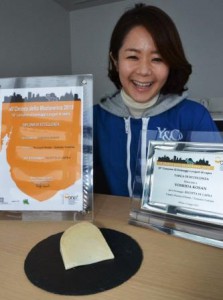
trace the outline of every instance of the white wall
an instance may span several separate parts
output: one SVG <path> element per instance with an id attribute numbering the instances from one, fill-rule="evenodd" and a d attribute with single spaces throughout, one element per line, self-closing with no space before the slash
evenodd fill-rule
<path id="1" fill-rule="evenodd" d="M 222 74 L 223 66 L 223 0 L 163 0 L 135 1 L 127 0 L 110 4 L 74 11 L 70 13 L 71 30 L 72 68 L 72 73 L 92 73 L 94 76 L 94 102 L 97 102 L 104 95 L 114 91 L 114 87 L 107 77 L 107 56 L 108 48 L 111 32 L 116 22 L 125 9 L 132 6 L 135 2 L 142 2 L 158 6 L 167 12 L 174 20 L 179 30 L 185 48 L 186 54 L 193 67 L 193 74 L 189 82 L 190 92 L 190 96 L 194 98 L 204 98 L 223 97 L 223 78 Z"/>
<path id="2" fill-rule="evenodd" d="M 107 63 L 108 47 L 111 33 L 115 24 L 122 13 L 138 1 L 127 0 L 74 11 L 69 13 L 52 0 L 0 0 L 0 77 L 59 75 L 75 73 L 92 73 L 94 77 L 94 102 L 98 102 L 101 97 L 114 91 L 114 87 L 107 77 Z M 189 85 L 191 98 L 215 98 L 223 103 L 223 86 L 222 82 L 223 58 L 223 0 L 143 0 L 144 3 L 156 5 L 162 8 L 174 19 L 182 38 L 186 53 L 193 66 L 193 72 Z"/>
<path id="3" fill-rule="evenodd" d="M 71 74 L 70 30 L 69 13 L 53 1 L 49 0 L 0 0 L 0 77 L 34 76 L 49 75 Z"/>

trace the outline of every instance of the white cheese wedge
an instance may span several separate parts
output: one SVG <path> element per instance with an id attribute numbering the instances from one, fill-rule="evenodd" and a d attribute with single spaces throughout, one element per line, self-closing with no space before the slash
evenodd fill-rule
<path id="1" fill-rule="evenodd" d="M 71 268 L 79 266 L 86 265 L 115 258 L 111 250 L 103 236 L 101 232 L 96 226 L 89 222 L 84 221 L 76 224 L 67 229 L 62 235 L 60 241 L 60 250 L 65 268 L 67 270 Z"/>

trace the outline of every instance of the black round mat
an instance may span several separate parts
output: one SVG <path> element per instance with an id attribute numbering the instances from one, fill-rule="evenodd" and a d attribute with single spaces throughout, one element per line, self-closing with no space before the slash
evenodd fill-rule
<path id="1" fill-rule="evenodd" d="M 62 233 L 55 234 L 38 243 L 37 245 L 32 248 L 25 260 L 24 267 L 25 272 L 29 280 L 35 285 L 49 292 L 64 295 L 86 295 L 101 292 L 115 287 L 126 281 L 137 272 L 141 264 L 143 257 L 142 251 L 137 242 L 127 235 L 118 231 L 102 228 L 101 231 L 112 251 L 115 257 L 115 259 L 105 261 L 84 266 L 80 266 L 69 270 L 65 270 L 60 252 L 60 240 Z"/>

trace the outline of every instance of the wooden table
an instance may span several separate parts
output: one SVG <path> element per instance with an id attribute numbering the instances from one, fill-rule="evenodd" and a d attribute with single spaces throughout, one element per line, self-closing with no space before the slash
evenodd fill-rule
<path id="1" fill-rule="evenodd" d="M 0 299 L 5 300 L 24 300 L 28 299 L 37 300 L 77 299 L 96 300 L 137 300 L 193 300 L 197 299 L 204 300 L 223 300 L 223 250 L 163 234 L 152 230 L 127 224 L 130 207 L 130 200 L 126 198 L 102 195 L 95 195 L 95 224 L 102 227 L 110 228 L 124 232 L 134 238 L 142 248 L 144 257 L 143 262 L 139 270 L 131 279 L 119 286 L 107 291 L 88 296 L 64 296 L 52 294 L 36 287 L 28 280 L 23 270 L 24 261 L 26 256 L 32 247 L 41 240 L 55 233 L 60 232 L 72 225 L 71 221 L 48 222 L 0 221 Z"/>

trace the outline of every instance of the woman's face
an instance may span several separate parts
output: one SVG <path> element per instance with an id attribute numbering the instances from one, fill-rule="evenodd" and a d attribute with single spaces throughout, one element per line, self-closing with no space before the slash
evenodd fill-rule
<path id="1" fill-rule="evenodd" d="M 116 66 L 123 89 L 127 94 L 137 102 L 144 103 L 151 100 L 155 96 L 158 94 L 166 82 L 169 74 L 169 68 L 162 58 L 149 32 L 142 26 L 136 26 L 127 34 L 121 47 L 118 54 L 118 60 L 114 62 Z"/>

